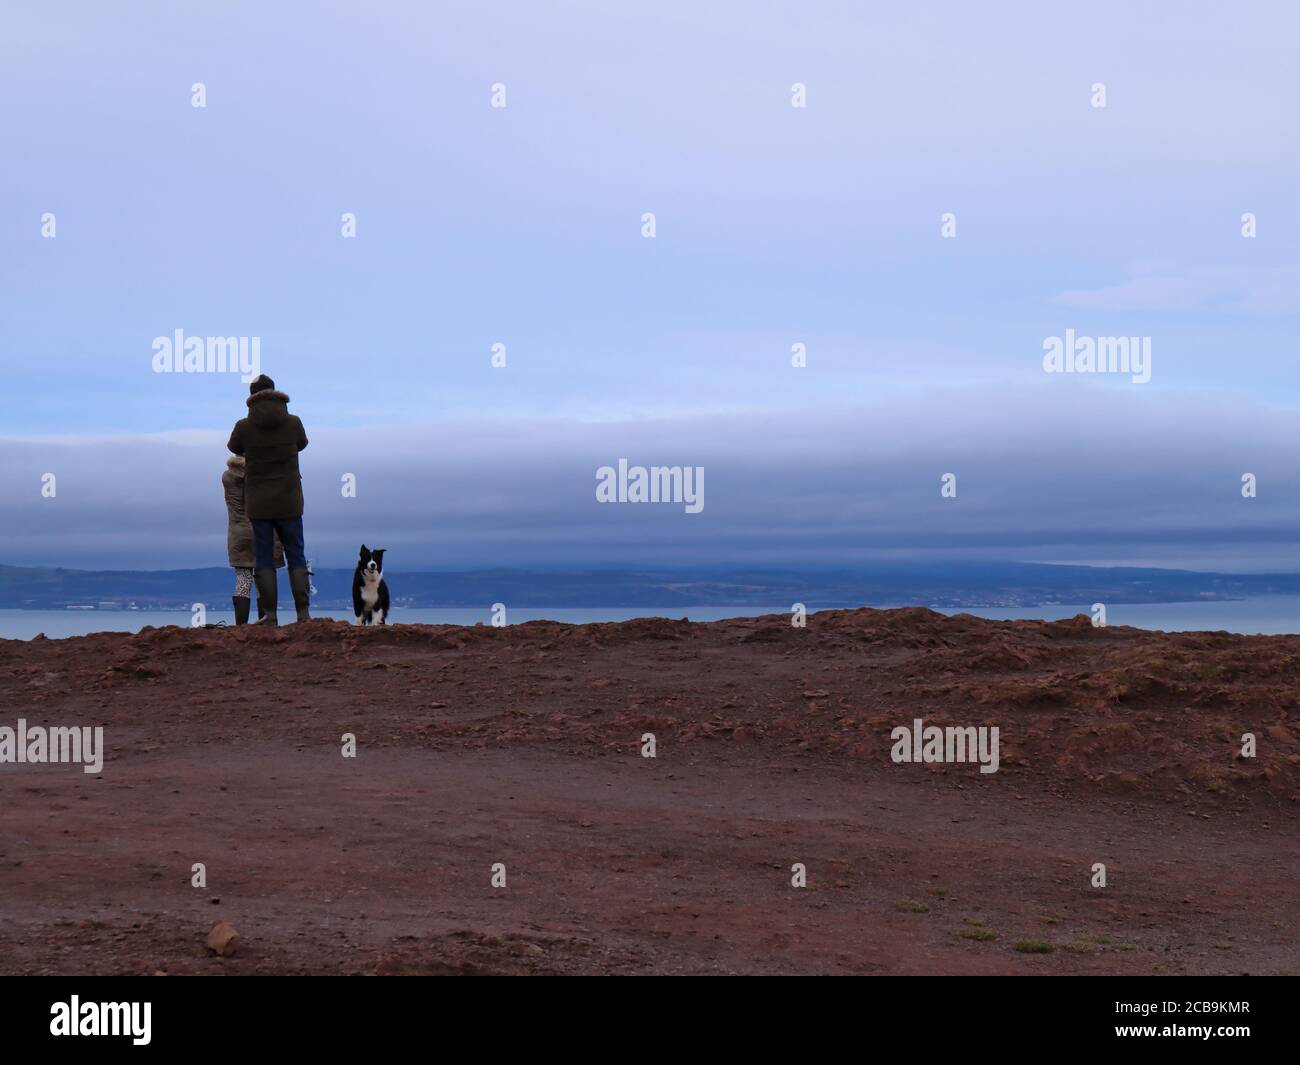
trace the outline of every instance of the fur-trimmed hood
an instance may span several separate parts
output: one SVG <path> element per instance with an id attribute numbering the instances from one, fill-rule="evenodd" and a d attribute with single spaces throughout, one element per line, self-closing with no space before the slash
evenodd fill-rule
<path id="1" fill-rule="evenodd" d="M 264 428 L 272 428 L 284 423 L 289 417 L 287 407 L 289 396 L 277 390 L 265 389 L 250 395 L 246 401 L 249 411 L 249 419 L 254 425 Z"/>

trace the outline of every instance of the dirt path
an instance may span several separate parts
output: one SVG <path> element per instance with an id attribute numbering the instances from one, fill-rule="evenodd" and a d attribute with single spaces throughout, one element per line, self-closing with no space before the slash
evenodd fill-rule
<path id="1" fill-rule="evenodd" d="M 1063 671 L 1160 677 L 1153 655 L 1166 658 L 1174 686 L 1181 638 L 1076 631 L 1035 679 L 1013 663 L 936 671 L 931 634 L 971 643 L 966 658 L 1034 653 L 1049 626 L 1022 629 L 991 623 L 977 642 L 965 622 L 909 611 L 910 620 L 868 610 L 840 615 L 876 637 L 837 648 L 832 627 L 801 647 L 768 621 L 468 630 L 403 628 L 372 634 L 324 623 L 273 633 L 164 631 L 0 646 L 8 716 L 57 724 L 105 724 L 109 754 L 98 777 L 73 766 L 0 766 L 0 972 L 13 973 L 485 972 L 490 973 L 1276 973 L 1300 971 L 1300 850 L 1288 748 L 1279 740 L 1247 770 L 1201 739 L 1225 726 L 1210 709 L 1178 718 L 1159 694 L 1110 716 L 1081 699 L 996 710 L 1014 756 L 1004 770 L 891 764 L 886 723 L 931 711 L 932 688 L 967 687 L 950 718 L 973 718 L 988 712 L 981 695 L 1034 683 L 1049 694 Z M 1295 654 L 1271 641 L 1228 640 L 1202 659 L 1227 671 L 1239 655 L 1255 662 L 1251 686 L 1287 683 Z M 1098 740 L 1114 728 L 1149 729 L 1163 718 L 1157 743 L 1112 756 Z M 244 938 L 235 957 L 213 957 L 203 939 L 216 916 L 235 924 Z M 1258 727 L 1287 729 L 1293 711 L 1266 701 Z M 656 732 L 657 758 L 639 756 L 640 735 Z M 341 733 L 357 734 L 358 757 L 340 757 Z M 1094 862 L 1106 863 L 1108 887 L 1089 886 Z M 207 888 L 190 886 L 192 863 L 207 865 Z M 791 887 L 793 863 L 807 866 L 807 888 Z M 496 862 L 505 863 L 506 887 L 490 884 Z M 1050 945 L 1050 953 L 1020 952 L 1018 941 Z"/>

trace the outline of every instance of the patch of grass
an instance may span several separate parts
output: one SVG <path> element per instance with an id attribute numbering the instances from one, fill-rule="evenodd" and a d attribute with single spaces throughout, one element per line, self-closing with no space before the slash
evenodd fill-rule
<path id="1" fill-rule="evenodd" d="M 1068 952 L 1076 954 L 1088 954 L 1092 953 L 1094 948 L 1093 944 L 1082 938 L 1062 945 L 1062 949 Z"/>
<path id="2" fill-rule="evenodd" d="M 1040 940 L 1024 939 L 1016 942 L 1015 946 L 1015 950 L 1022 953 L 1029 953 L 1042 954 L 1054 952 L 1055 948 L 1051 943 Z"/>
<path id="3" fill-rule="evenodd" d="M 964 923 L 975 926 L 982 926 L 986 924 L 985 918 L 981 917 L 968 917 L 964 919 Z"/>
<path id="4" fill-rule="evenodd" d="M 1116 949 L 1125 952 L 1135 950 L 1137 949 L 1136 945 L 1125 943 L 1117 945 Z"/>
<path id="5" fill-rule="evenodd" d="M 910 899 L 906 899 L 896 903 L 896 909 L 901 912 L 916 913 L 925 913 L 929 912 L 929 907 L 926 903 Z"/>
<path id="6" fill-rule="evenodd" d="M 939 885 L 930 885 L 927 890 L 930 895 L 941 898 L 946 897 L 948 893 L 948 889 L 946 887 Z"/>
<path id="7" fill-rule="evenodd" d="M 978 941 L 989 941 L 996 938 L 996 934 L 991 929 L 981 926 L 974 926 L 965 928 L 959 930 L 958 934 L 961 938 Z"/>

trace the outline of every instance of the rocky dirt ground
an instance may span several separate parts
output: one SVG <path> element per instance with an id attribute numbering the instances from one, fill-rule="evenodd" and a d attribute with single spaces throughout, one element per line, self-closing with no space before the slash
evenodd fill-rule
<path id="1" fill-rule="evenodd" d="M 0 973 L 1071 973 L 1300 973 L 1300 638 L 1150 633 L 1073 621 L 1000 623 L 911 609 L 822 612 L 797 630 L 784 615 L 704 624 L 658 620 L 578 626 L 539 622 L 505 628 L 396 625 L 370 631 L 327 620 L 273 630 L 169 628 L 59 640 L 0 641 L 0 725 L 104 725 L 107 756 L 98 776 L 69 765 L 0 765 Z M 889 731 L 918 717 L 928 724 L 999 726 L 1002 766 L 893 764 Z M 239 929 L 236 953 L 217 956 L 204 941 L 217 918 Z M 1257 757 L 1240 757 L 1244 732 L 1257 735 Z M 357 757 L 341 757 L 342 734 L 356 734 Z M 190 885 L 194 862 L 206 864 L 207 887 Z M 645 732 L 656 735 L 657 757 L 640 756 Z M 1090 885 L 1096 862 L 1107 865 L 1107 887 Z M 793 864 L 807 867 L 807 887 L 791 886 Z M 505 887 L 492 886 L 493 864 L 505 865 Z"/>

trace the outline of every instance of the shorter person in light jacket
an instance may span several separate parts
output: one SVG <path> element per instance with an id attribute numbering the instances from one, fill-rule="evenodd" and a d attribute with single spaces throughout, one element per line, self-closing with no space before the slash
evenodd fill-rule
<path id="1" fill-rule="evenodd" d="M 250 612 L 250 592 L 252 588 L 255 559 L 252 525 L 246 514 L 244 493 L 245 471 L 245 459 L 241 456 L 230 456 L 221 478 L 228 516 L 227 542 L 229 563 L 235 570 L 235 589 L 232 599 L 236 625 L 247 624 Z M 276 539 L 274 564 L 276 568 L 284 567 L 283 547 Z M 264 611 L 263 603 L 258 599 L 258 616 L 262 618 Z"/>

